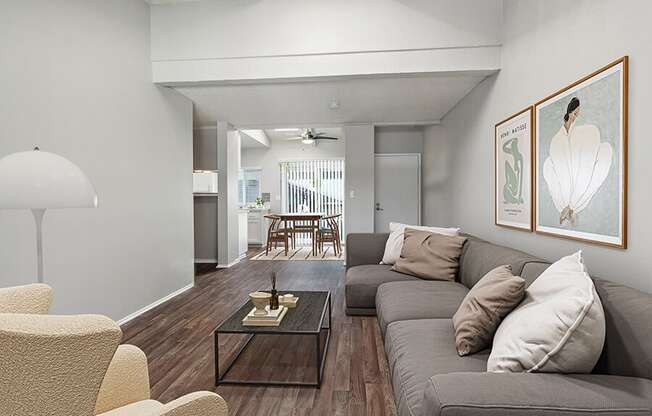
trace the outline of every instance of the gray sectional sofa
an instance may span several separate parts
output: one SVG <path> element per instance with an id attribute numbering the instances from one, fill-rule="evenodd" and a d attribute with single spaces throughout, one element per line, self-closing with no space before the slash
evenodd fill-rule
<path id="1" fill-rule="evenodd" d="M 572 375 L 533 373 L 486 373 L 486 365 L 490 349 L 464 358 L 457 355 L 455 345 L 452 317 L 466 293 L 485 273 L 498 266 L 508 264 L 530 284 L 550 265 L 546 261 L 531 255 L 469 236 L 462 252 L 457 282 L 426 281 L 416 277 L 391 271 L 391 266 L 380 265 L 388 234 L 348 234 L 346 248 L 346 312 L 351 315 L 377 315 L 384 339 L 396 404 L 400 416 L 533 415 L 652 415 L 652 295 L 622 285 L 599 279 L 593 279 L 606 315 L 606 340 L 602 355 L 592 374 Z"/>

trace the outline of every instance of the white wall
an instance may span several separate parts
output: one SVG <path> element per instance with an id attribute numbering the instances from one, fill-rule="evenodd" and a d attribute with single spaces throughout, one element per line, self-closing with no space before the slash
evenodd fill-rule
<path id="1" fill-rule="evenodd" d="M 341 0 L 319 1 L 283 0 L 236 1 L 228 0 L 204 0 L 204 1 L 152 6 L 152 56 L 154 81 L 171 85 L 198 82 L 214 82 L 246 80 L 403 73 L 471 71 L 494 71 L 499 69 L 500 58 L 499 36 L 502 0 L 410 0 Z"/>
<path id="2" fill-rule="evenodd" d="M 280 169 L 279 165 L 280 161 L 345 158 L 345 138 L 335 141 L 322 141 L 315 145 L 305 145 L 297 141 L 273 140 L 270 148 L 245 148 L 242 152 L 242 168 L 262 168 L 261 187 L 262 192 L 270 192 L 270 207 L 272 212 L 278 212 L 282 210 L 281 204 Z"/>
<path id="3" fill-rule="evenodd" d="M 270 56 L 276 55 L 317 54 L 368 51 L 383 51 L 426 48 L 445 48 L 463 46 L 499 45 L 501 0 L 488 0 L 480 2 L 473 0 L 355 0 L 306 1 L 300 0 L 265 0 L 242 3 L 228 0 L 203 0 L 205 1 L 152 6 L 152 61 L 170 60 Z"/>
<path id="4" fill-rule="evenodd" d="M 443 126 L 435 125 L 424 128 L 424 148 L 422 156 L 422 221 L 424 225 L 441 226 L 454 226 L 456 220 L 451 208 L 451 201 L 454 196 L 452 186 L 453 180 L 452 176 L 453 166 L 452 156 L 456 144 L 446 135 Z"/>
<path id="5" fill-rule="evenodd" d="M 124 0 L 48 1 L 3 1 L 0 16 L 0 92 L 0 156 L 29 149 L 38 144 L 41 149 L 61 154 L 80 166 L 96 187 L 101 205 L 97 209 L 53 210 L 46 214 L 44 224 L 45 280 L 55 288 L 53 313 L 101 313 L 119 319 L 193 282 L 192 207 L 192 104 L 174 91 L 154 86 L 151 82 L 149 8 L 143 1 Z M 35 227 L 30 211 L 0 211 L 0 287 L 29 283 L 36 280 Z"/>
<path id="6" fill-rule="evenodd" d="M 424 147 L 424 126 L 398 126 L 381 126 L 375 127 L 375 153 L 423 153 Z"/>
<path id="7" fill-rule="evenodd" d="M 217 159 L 218 179 L 218 207 L 217 214 L 218 234 L 217 239 L 218 267 L 229 267 L 239 258 L 239 250 L 238 246 L 239 238 L 238 215 L 238 177 L 240 166 L 240 155 L 241 149 L 240 134 L 227 121 L 217 121 Z"/>
<path id="8" fill-rule="evenodd" d="M 649 190 L 652 174 L 648 167 L 652 146 L 649 137 L 648 115 L 652 109 L 652 48 L 649 43 L 652 38 L 652 2 L 645 0 L 618 1 L 614 0 L 539 1 L 535 0 L 506 0 L 504 4 L 504 29 L 501 73 L 484 81 L 457 105 L 443 120 L 446 140 L 454 141 L 456 150 L 451 161 L 450 208 L 453 220 L 466 231 L 494 241 L 522 249 L 552 260 L 581 248 L 591 273 L 652 292 L 652 257 L 649 253 L 652 242 L 652 222 L 649 218 L 652 196 Z M 630 55 L 629 91 L 629 248 L 625 251 L 495 227 L 493 223 L 493 131 L 494 123 L 624 55 Z"/>
<path id="9" fill-rule="evenodd" d="M 344 126 L 344 135 L 346 139 L 345 182 L 346 196 L 345 219 L 345 227 L 346 233 L 374 232 L 374 127 L 369 124 Z"/>

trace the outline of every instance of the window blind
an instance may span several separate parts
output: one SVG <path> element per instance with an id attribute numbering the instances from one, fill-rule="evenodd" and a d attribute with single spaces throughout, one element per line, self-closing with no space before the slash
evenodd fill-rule
<path id="1" fill-rule="evenodd" d="M 283 211 L 290 213 L 305 212 L 319 212 L 325 215 L 342 214 L 339 219 L 340 235 L 345 236 L 343 219 L 344 209 L 344 160 L 338 159 L 327 159 L 325 160 L 305 160 L 284 162 L 280 163 L 281 175 L 281 201 Z M 303 241 L 298 241 L 303 245 Z"/>

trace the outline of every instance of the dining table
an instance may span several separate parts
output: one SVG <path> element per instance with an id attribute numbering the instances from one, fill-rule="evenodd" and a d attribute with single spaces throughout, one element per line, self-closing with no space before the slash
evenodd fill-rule
<path id="1" fill-rule="evenodd" d="M 317 254 L 316 233 L 319 228 L 320 219 L 326 214 L 317 212 L 303 212 L 301 213 L 286 213 L 274 214 L 280 217 L 285 229 L 294 229 L 295 222 L 308 222 L 312 229 L 311 236 L 312 254 L 316 256 Z M 292 227 L 287 227 L 289 222 Z"/>

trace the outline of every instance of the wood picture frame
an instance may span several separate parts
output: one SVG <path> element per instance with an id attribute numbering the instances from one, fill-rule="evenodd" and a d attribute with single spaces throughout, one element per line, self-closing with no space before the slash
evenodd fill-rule
<path id="1" fill-rule="evenodd" d="M 624 56 L 582 78 L 541 100 L 534 105 L 533 175 L 534 179 L 534 229 L 536 233 L 622 249 L 627 249 L 628 113 L 628 78 L 629 58 Z"/>
<path id="2" fill-rule="evenodd" d="M 518 230 L 531 232 L 534 228 L 533 195 L 533 158 L 534 109 L 532 105 L 495 124 L 494 130 L 494 221 L 495 225 Z"/>

